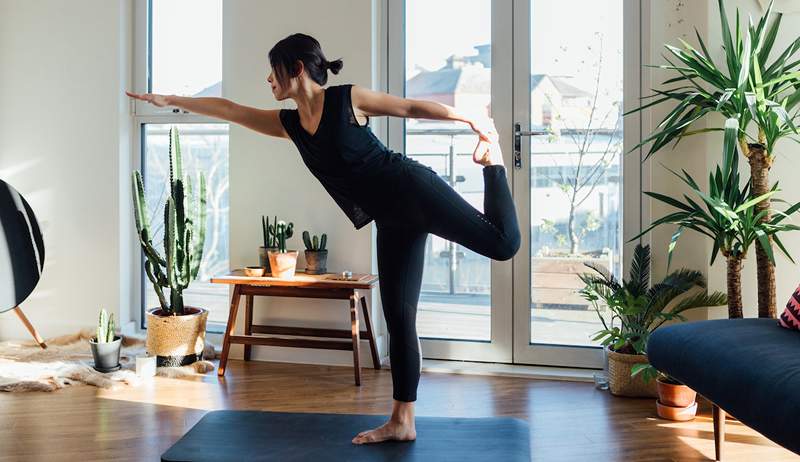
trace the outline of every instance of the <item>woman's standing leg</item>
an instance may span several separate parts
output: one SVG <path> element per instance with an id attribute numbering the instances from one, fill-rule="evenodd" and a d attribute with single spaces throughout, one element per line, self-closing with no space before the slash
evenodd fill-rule
<path id="1" fill-rule="evenodd" d="M 354 443 L 368 443 L 389 440 L 411 440 L 416 438 L 414 423 L 414 404 L 416 400 L 421 368 L 421 351 L 416 329 L 416 316 L 424 265 L 425 248 L 428 232 L 411 227 L 389 225 L 376 221 L 377 229 L 377 258 L 381 299 L 389 334 L 389 353 L 390 357 L 394 404 L 391 418 L 386 424 L 373 430 L 362 432 L 353 439 Z"/>

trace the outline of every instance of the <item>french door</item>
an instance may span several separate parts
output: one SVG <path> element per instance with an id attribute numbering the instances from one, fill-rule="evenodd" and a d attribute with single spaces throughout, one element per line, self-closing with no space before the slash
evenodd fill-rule
<path id="1" fill-rule="evenodd" d="M 390 92 L 412 98 L 439 101 L 463 113 L 492 117 L 497 127 L 524 243 L 511 261 L 494 261 L 432 234 L 429 238 L 417 326 L 425 358 L 431 358 L 601 368 L 603 354 L 591 338 L 601 325 L 598 315 L 578 294 L 581 285 L 577 274 L 586 271 L 585 262 L 602 265 L 618 277 L 622 273 L 623 236 L 631 236 L 639 226 L 640 168 L 636 156 L 623 156 L 625 145 L 636 145 L 638 121 L 622 116 L 624 103 L 638 101 L 639 87 L 640 6 L 638 1 L 610 0 L 409 0 L 387 2 L 388 58 L 387 84 Z M 477 139 L 465 124 L 426 120 L 389 119 L 388 145 L 433 168 L 478 210 L 483 206 L 482 170 L 470 158 Z"/>

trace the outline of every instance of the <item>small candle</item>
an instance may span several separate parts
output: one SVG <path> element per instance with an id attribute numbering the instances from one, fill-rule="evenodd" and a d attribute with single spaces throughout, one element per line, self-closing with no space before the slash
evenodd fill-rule
<path id="1" fill-rule="evenodd" d="M 136 375 L 142 378 L 151 377 L 155 376 L 156 370 L 156 356 L 136 356 Z"/>

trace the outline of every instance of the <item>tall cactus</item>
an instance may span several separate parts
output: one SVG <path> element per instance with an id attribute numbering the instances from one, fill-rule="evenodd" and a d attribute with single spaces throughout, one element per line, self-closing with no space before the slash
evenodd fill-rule
<path id="1" fill-rule="evenodd" d="M 169 141 L 170 166 L 169 171 L 170 195 L 166 202 L 164 210 L 164 258 L 160 255 L 153 245 L 148 211 L 141 172 L 135 171 L 132 178 L 133 190 L 134 216 L 139 239 L 145 258 L 145 273 L 151 282 L 158 297 L 162 312 L 166 315 L 184 315 L 183 292 L 198 275 L 205 239 L 207 210 L 206 181 L 204 174 L 200 171 L 199 178 L 198 194 L 195 199 L 191 178 L 184 177 L 178 130 L 174 125 L 170 128 Z M 164 293 L 169 288 L 169 301 Z"/>

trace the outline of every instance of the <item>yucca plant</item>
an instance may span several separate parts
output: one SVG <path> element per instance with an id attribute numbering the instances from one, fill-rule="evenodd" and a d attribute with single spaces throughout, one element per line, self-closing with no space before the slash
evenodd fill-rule
<path id="1" fill-rule="evenodd" d="M 638 244 L 634 251 L 628 281 L 618 281 L 605 267 L 589 262 L 583 263 L 594 272 L 578 275 L 585 285 L 579 292 L 596 310 L 603 326 L 596 334 L 593 340 L 598 341 L 604 346 L 610 346 L 613 351 L 625 354 L 646 354 L 646 349 L 650 334 L 664 323 L 674 319 L 685 319 L 681 314 L 693 308 L 723 305 L 726 301 L 725 293 L 718 292 L 707 294 L 706 281 L 701 272 L 685 269 L 673 271 L 658 283 L 651 285 L 650 280 L 651 255 L 649 245 L 645 246 Z M 602 315 L 603 306 L 607 307 L 610 313 L 609 320 Z"/>
<path id="2" fill-rule="evenodd" d="M 631 240 L 637 239 L 657 226 L 664 224 L 675 224 L 677 228 L 670 241 L 668 251 L 668 266 L 671 261 L 673 252 L 684 230 L 689 229 L 708 237 L 714 242 L 710 263 L 714 262 L 720 252 L 727 260 L 727 291 L 729 318 L 743 318 L 741 291 L 741 267 L 749 248 L 755 243 L 766 252 L 770 261 L 774 260 L 769 238 L 773 237 L 780 250 L 791 260 L 790 256 L 776 233 L 800 228 L 794 225 L 783 223 L 784 219 L 798 210 L 800 203 L 794 204 L 784 212 L 777 212 L 765 222 L 761 219 L 770 214 L 770 210 L 759 210 L 759 204 L 774 196 L 777 191 L 777 184 L 768 192 L 752 199 L 750 182 L 741 188 L 738 161 L 739 156 L 737 139 L 739 128 L 736 119 L 730 119 L 726 122 L 723 149 L 723 164 L 709 175 L 707 192 L 703 191 L 694 179 L 685 170 L 680 174 L 670 171 L 688 185 L 692 191 L 699 198 L 697 202 L 684 194 L 684 201 L 653 192 L 643 192 L 656 200 L 678 209 L 656 220 L 644 231 Z"/>
<path id="3" fill-rule="evenodd" d="M 153 245 L 149 211 L 146 203 L 142 177 L 140 171 L 135 171 L 132 178 L 135 221 L 140 243 L 145 257 L 145 273 L 152 284 L 159 300 L 163 315 L 184 315 L 183 292 L 197 276 L 202 258 L 205 239 L 207 210 L 206 187 L 206 179 L 201 171 L 199 175 L 199 194 L 194 198 L 191 178 L 183 173 L 183 164 L 177 127 L 172 126 L 169 135 L 169 154 L 170 158 L 169 171 L 170 195 L 166 202 L 164 210 L 164 254 L 163 258 Z M 164 289 L 169 289 L 169 301 L 165 296 Z"/>
<path id="4" fill-rule="evenodd" d="M 671 58 L 665 57 L 667 65 L 655 66 L 678 74 L 662 83 L 671 88 L 654 90 L 653 100 L 627 113 L 635 112 L 663 103 L 674 103 L 675 107 L 663 118 L 654 132 L 633 149 L 651 142 L 645 159 L 674 141 L 676 145 L 684 137 L 700 133 L 723 130 L 719 127 L 694 129 L 694 124 L 710 113 L 720 113 L 726 118 L 736 118 L 739 122 L 738 142 L 749 163 L 752 183 L 750 193 L 752 197 L 762 197 L 770 191 L 769 172 L 775 158 L 776 144 L 780 139 L 797 134 L 796 121 L 800 99 L 800 61 L 795 56 L 800 49 L 800 38 L 795 39 L 775 58 L 771 59 L 774 44 L 780 28 L 782 14 L 773 12 L 772 0 L 764 15 L 755 23 L 751 19 L 744 25 L 737 8 L 734 27 L 728 22 L 723 0 L 718 0 L 723 45 L 725 56 L 722 66 L 715 63 L 702 38 L 696 33 L 700 51 L 680 39 L 681 47 L 665 45 Z M 758 286 L 759 317 L 776 317 L 774 261 L 771 257 L 771 242 L 768 237 L 768 246 L 757 246 Z M 768 196 L 756 204 L 755 211 L 763 224 L 771 222 L 770 200 Z M 747 133 L 752 124 L 755 136 Z"/>

